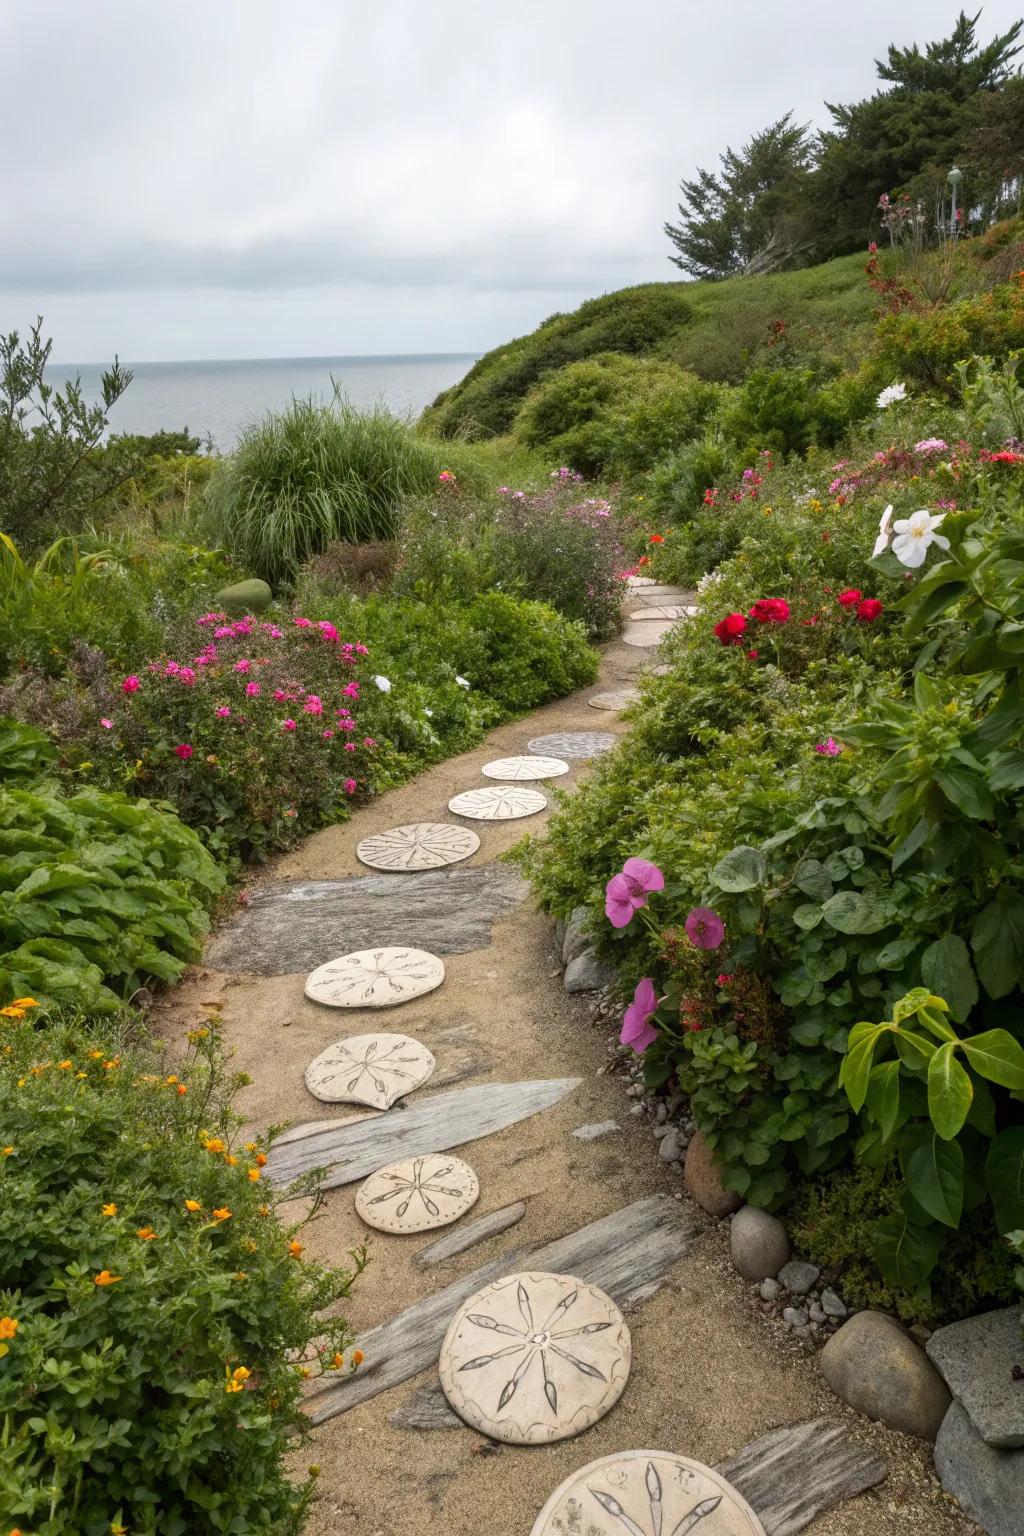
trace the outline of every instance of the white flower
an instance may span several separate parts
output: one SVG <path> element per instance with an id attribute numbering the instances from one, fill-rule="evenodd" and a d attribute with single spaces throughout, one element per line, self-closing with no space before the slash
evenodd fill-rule
<path id="1" fill-rule="evenodd" d="M 915 569 L 923 564 L 928 549 L 933 542 L 945 551 L 950 548 L 949 540 L 934 531 L 945 519 L 945 513 L 934 516 L 925 509 L 920 509 L 912 514 L 910 518 L 897 520 L 893 525 L 895 536 L 892 542 L 893 552 L 904 566 Z"/>
<path id="2" fill-rule="evenodd" d="M 433 710 L 428 707 L 424 707 L 424 714 L 429 718 L 433 718 Z"/>
<path id="3" fill-rule="evenodd" d="M 885 508 L 879 523 L 879 532 L 872 553 L 872 558 L 879 556 L 889 547 L 892 529 L 893 508 L 891 504 Z"/>
<path id="4" fill-rule="evenodd" d="M 389 693 L 392 688 L 391 682 L 385 677 L 379 674 L 374 677 L 373 681 L 379 690 L 384 693 Z"/>
<path id="5" fill-rule="evenodd" d="M 879 408 L 884 409 L 897 402 L 904 400 L 907 394 L 907 388 L 904 382 L 892 384 L 881 391 L 877 398 L 876 403 Z"/>
<path id="6" fill-rule="evenodd" d="M 703 593 L 710 587 L 723 579 L 722 572 L 716 569 L 704 574 L 698 581 L 696 589 L 698 593 Z"/>
<path id="7" fill-rule="evenodd" d="M 471 687 L 470 683 L 466 679 L 459 675 L 456 675 L 455 681 L 460 686 L 466 689 Z"/>

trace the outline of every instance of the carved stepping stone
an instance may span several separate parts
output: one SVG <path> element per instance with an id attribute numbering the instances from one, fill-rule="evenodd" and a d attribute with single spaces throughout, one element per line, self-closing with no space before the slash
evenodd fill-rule
<path id="1" fill-rule="evenodd" d="M 357 846 L 356 853 L 361 862 L 372 868 L 393 871 L 412 871 L 431 870 L 462 861 L 476 852 L 480 845 L 479 837 L 472 830 L 452 824 L 423 822 L 403 825 L 362 840 Z"/>
<path id="2" fill-rule="evenodd" d="M 398 1115 L 367 1115 L 335 1123 L 311 1122 L 294 1128 L 271 1148 L 265 1173 L 274 1184 L 284 1185 L 312 1169 L 327 1169 L 319 1187 L 327 1189 L 355 1182 L 399 1158 L 443 1151 L 501 1130 L 557 1103 L 581 1083 L 579 1078 L 506 1083 L 487 1083 L 414 1100 Z"/>
<path id="3" fill-rule="evenodd" d="M 372 1174 L 356 1193 L 355 1210 L 366 1224 L 381 1231 L 396 1233 L 415 1233 L 449 1225 L 470 1210 L 479 1197 L 479 1181 L 473 1169 L 465 1162 L 450 1155 L 431 1154 L 391 1164 Z"/>
<path id="4" fill-rule="evenodd" d="M 311 1000 L 335 1007 L 374 1008 L 395 1006 L 426 994 L 441 985 L 445 974 L 444 964 L 439 958 L 419 949 L 395 946 L 353 952 L 326 963 L 310 973 L 305 985 L 305 993 Z"/>
<path id="5" fill-rule="evenodd" d="M 588 701 L 589 706 L 596 709 L 617 712 L 625 709 L 641 697 L 640 690 L 634 687 L 627 686 L 621 688 L 600 693 L 591 697 Z"/>
<path id="6" fill-rule="evenodd" d="M 569 764 L 555 757 L 534 755 L 518 755 L 495 760 L 483 766 L 481 772 L 489 778 L 516 781 L 539 780 L 561 776 L 569 771 Z"/>
<path id="7" fill-rule="evenodd" d="M 615 1453 L 592 1462 L 569 1476 L 550 1497 L 533 1527 L 530 1536 L 562 1536 L 568 1531 L 626 1532 L 631 1536 L 674 1536 L 694 1531 L 695 1536 L 765 1536 L 765 1528 L 745 1499 L 716 1472 L 696 1461 L 669 1452 L 636 1450 Z"/>
<path id="8" fill-rule="evenodd" d="M 328 1047 L 305 1070 L 305 1083 L 311 1094 L 325 1102 L 353 1102 L 384 1110 L 429 1079 L 435 1068 L 435 1058 L 423 1044 L 403 1034 L 379 1033 L 350 1037 Z"/>
<path id="9" fill-rule="evenodd" d="M 630 1335 L 618 1306 L 602 1290 L 570 1275 L 526 1271 L 499 1279 L 468 1299 L 453 1320 L 440 1350 L 439 1369 L 441 1384 L 450 1405 L 472 1427 L 494 1439 L 513 1444 L 544 1444 L 576 1435 L 603 1417 L 618 1400 L 628 1379 L 631 1355 Z"/>
<path id="10" fill-rule="evenodd" d="M 635 647 L 655 647 L 675 626 L 675 620 L 653 620 L 639 623 L 629 622 L 624 627 L 620 637 L 623 643 Z"/>
<path id="11" fill-rule="evenodd" d="M 448 809 L 456 814 L 474 819 L 493 821 L 523 818 L 537 814 L 546 808 L 548 801 L 539 791 L 515 784 L 482 787 L 456 795 L 448 803 Z"/>
<path id="12" fill-rule="evenodd" d="M 619 737 L 609 732 L 566 732 L 543 736 L 530 741 L 528 745 L 531 752 L 545 753 L 550 752 L 564 758 L 590 758 L 611 750 L 617 743 Z"/>

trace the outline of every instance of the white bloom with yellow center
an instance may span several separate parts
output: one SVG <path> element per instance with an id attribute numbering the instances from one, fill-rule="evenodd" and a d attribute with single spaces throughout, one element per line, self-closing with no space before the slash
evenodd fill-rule
<path id="1" fill-rule="evenodd" d="M 934 543 L 943 550 L 950 550 L 949 540 L 935 531 L 943 523 L 946 513 L 934 515 L 921 508 L 908 518 L 896 520 L 893 525 L 894 535 L 892 543 L 893 552 L 902 565 L 911 568 L 920 567 L 924 562 L 928 548 Z"/>

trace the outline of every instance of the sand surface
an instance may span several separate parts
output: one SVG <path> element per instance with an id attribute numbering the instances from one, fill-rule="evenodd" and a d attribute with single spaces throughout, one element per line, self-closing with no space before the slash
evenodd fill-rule
<path id="1" fill-rule="evenodd" d="M 297 1471 L 312 1463 L 322 1468 L 307 1532 L 317 1536 L 528 1536 L 538 1510 L 564 1477 L 590 1460 L 627 1448 L 665 1448 L 714 1464 L 770 1428 L 823 1414 L 854 1425 L 859 1438 L 889 1458 L 891 1475 L 880 1487 L 825 1514 L 807 1528 L 812 1536 L 968 1536 L 979 1531 L 940 1490 L 927 1446 L 859 1419 L 834 1398 L 820 1377 L 813 1348 L 791 1340 L 758 1312 L 756 1289 L 740 1279 L 728 1263 L 727 1228 L 694 1208 L 695 1240 L 654 1297 L 628 1312 L 634 1353 L 630 1382 L 613 1412 L 579 1438 L 544 1447 L 494 1447 L 470 1429 L 430 1431 L 392 1428 L 387 1416 L 437 1375 L 431 1370 L 318 1427 L 293 1461 Z M 551 923 L 528 900 L 495 928 L 491 947 L 447 958 L 444 987 L 398 1009 L 371 1011 L 325 1009 L 303 998 L 304 976 L 247 977 L 244 953 L 238 953 L 236 975 L 196 971 L 161 1002 L 155 1022 L 168 1037 L 199 1018 L 199 1001 L 221 998 L 224 1035 L 237 1067 L 252 1077 L 239 1102 L 255 1126 L 336 1118 L 351 1107 L 318 1103 L 303 1086 L 303 1068 L 333 1039 L 374 1029 L 397 1029 L 421 1039 L 437 1056 L 438 1072 L 422 1093 L 436 1092 L 447 1083 L 580 1076 L 582 1085 L 554 1108 L 459 1150 L 480 1175 L 481 1199 L 468 1220 L 516 1200 L 526 1201 L 527 1215 L 517 1226 L 430 1270 L 416 1267 L 414 1256 L 439 1234 L 371 1237 L 372 1262 L 346 1306 L 357 1334 L 386 1321 L 408 1305 L 524 1243 L 549 1241 L 647 1195 L 680 1192 L 680 1177 L 659 1160 L 648 1121 L 630 1116 L 623 1079 L 608 1073 L 607 1033 L 592 1022 L 589 999 L 568 996 L 562 988 Z M 451 819 L 445 807 L 452 794 L 487 783 L 479 768 L 491 758 L 526 751 L 528 739 L 553 730 L 626 730 L 619 717 L 587 707 L 590 694 L 628 683 L 654 654 L 615 643 L 604 650 L 600 679 L 591 688 L 493 732 L 482 747 L 446 762 L 356 812 L 349 823 L 316 833 L 265 873 L 265 880 L 334 878 L 366 872 L 354 856 L 360 838 L 406 821 Z M 328 1192 L 325 1211 L 303 1234 L 309 1252 L 337 1263 L 369 1234 L 354 1211 L 355 1185 Z M 502 824 L 473 823 L 482 846 L 465 867 L 492 861 L 545 818 Z M 579 1125 L 614 1119 L 620 1131 L 589 1143 L 570 1135 Z M 567 776 L 537 787 L 568 793 L 588 768 L 577 760 Z"/>

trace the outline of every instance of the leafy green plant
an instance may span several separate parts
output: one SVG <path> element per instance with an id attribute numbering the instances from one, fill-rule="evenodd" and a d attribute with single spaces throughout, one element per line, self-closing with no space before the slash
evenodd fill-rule
<path id="1" fill-rule="evenodd" d="M 290 1189 L 272 1187 L 263 1176 L 269 1141 L 246 1140 L 231 1100 L 244 1078 L 226 1073 L 215 1034 L 201 1024 L 170 1060 L 161 1057 L 127 1018 L 91 1023 L 79 1014 L 46 1018 L 23 1006 L 20 1019 L 5 1019 L 0 1071 L 0 1356 L 0 1520 L 36 1536 L 108 1536 L 112 1533 L 188 1536 L 195 1532 L 297 1536 L 312 1487 L 287 1475 L 285 1460 L 305 1422 L 297 1404 L 303 1376 L 353 1368 L 360 1358 L 334 1305 L 346 1296 L 365 1255 L 354 1254 L 351 1268 L 329 1270 L 306 1256 L 295 1210 L 316 1211 L 319 1201 L 311 1178 Z M 297 1193 L 310 1198 L 284 1206 Z"/>
<path id="2" fill-rule="evenodd" d="M 1009 442 L 1024 440 L 1024 378 L 1018 378 L 1024 352 L 1013 352 L 1006 356 L 999 367 L 989 357 L 975 357 L 957 364 L 955 372 L 963 403 L 965 423 L 974 440 L 991 448 L 1001 447 Z"/>
<path id="3" fill-rule="evenodd" d="M 44 771 L 44 766 L 52 763 L 57 754 L 52 741 L 40 731 L 12 720 L 0 718 L 0 785 L 36 778 Z"/>

